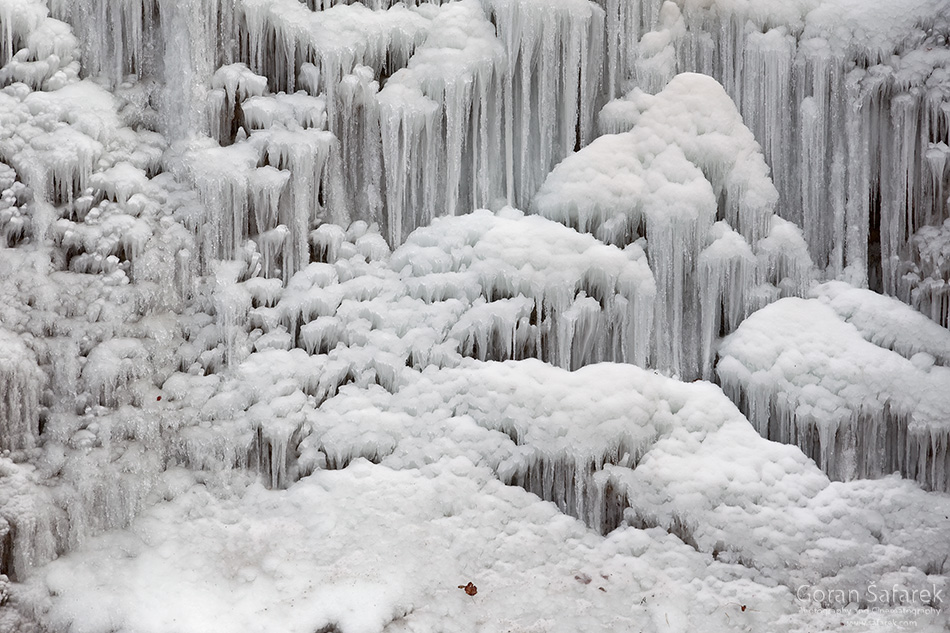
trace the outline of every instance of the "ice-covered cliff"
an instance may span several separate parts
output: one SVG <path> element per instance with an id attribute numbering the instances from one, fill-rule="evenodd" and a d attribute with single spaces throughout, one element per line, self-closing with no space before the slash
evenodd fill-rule
<path id="1" fill-rule="evenodd" d="M 950 3 L 946 0 L 675 0 L 469 0 L 407 3 L 276 0 L 0 0 L 0 631 L 153 632 L 312 631 L 857 631 L 913 623 L 917 630 L 946 631 L 950 518 L 950 166 Z"/>

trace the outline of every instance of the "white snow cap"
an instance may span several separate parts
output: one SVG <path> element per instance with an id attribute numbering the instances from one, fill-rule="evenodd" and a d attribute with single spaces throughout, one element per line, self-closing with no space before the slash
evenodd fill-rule
<path id="1" fill-rule="evenodd" d="M 945 359 L 950 337 L 920 323 L 927 320 L 910 308 L 866 290 L 848 289 L 841 283 L 821 287 L 815 292 L 821 300 L 784 299 L 752 315 L 720 346 L 717 370 L 727 394 L 744 404 L 748 417 L 762 434 L 777 441 L 796 443 L 835 478 L 874 477 L 897 471 L 929 487 L 944 490 L 950 485 L 947 446 L 950 410 L 946 395 L 950 389 L 950 368 L 935 364 L 936 358 Z M 921 326 L 922 336 L 913 343 L 906 338 L 907 328 Z"/>
<path id="2" fill-rule="evenodd" d="M 645 236 L 645 249 L 657 279 L 658 296 L 656 322 L 672 324 L 657 331 L 655 365 L 689 377 L 711 374 L 713 331 L 718 335 L 720 304 L 742 316 L 778 296 L 805 293 L 813 273 L 801 230 L 775 216 L 778 197 L 759 147 L 730 98 L 715 80 L 699 74 L 680 74 L 656 97 L 634 90 L 621 102 L 604 110 L 613 133 L 606 134 L 563 161 L 552 171 L 531 204 L 532 211 L 622 247 Z M 718 220 L 735 239 L 722 242 L 713 226 Z M 734 260 L 751 252 L 758 261 L 735 269 Z M 698 285 L 697 264 L 705 282 Z M 729 282 L 737 274 L 742 281 Z M 701 296 L 705 309 L 698 307 Z"/>

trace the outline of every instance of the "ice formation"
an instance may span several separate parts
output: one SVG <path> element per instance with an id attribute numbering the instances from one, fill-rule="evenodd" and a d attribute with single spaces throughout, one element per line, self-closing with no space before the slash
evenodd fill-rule
<path id="1" fill-rule="evenodd" d="M 167 469 L 155 490 L 169 500 L 140 515 L 129 531 L 96 537 L 84 548 L 51 564 L 40 586 L 31 581 L 28 590 L 55 594 L 45 617 L 56 627 L 200 630 L 236 626 L 268 607 L 267 626 L 277 630 L 380 630 L 399 626 L 480 628 L 474 617 L 490 630 L 545 624 L 549 630 L 614 630 L 618 622 L 660 632 L 672 621 L 681 631 L 700 618 L 726 630 L 772 626 L 779 630 L 806 630 L 786 614 L 797 607 L 795 589 L 804 583 L 828 594 L 839 587 L 935 582 L 915 565 L 937 565 L 947 555 L 945 501 L 897 480 L 833 484 L 798 449 L 762 439 L 714 385 L 686 384 L 631 366 L 602 364 L 568 372 L 537 361 L 463 362 L 458 367 L 417 372 L 402 366 L 398 389 L 349 385 L 318 408 L 302 392 L 312 373 L 267 351 L 245 364 L 241 379 L 216 387 L 193 380 L 188 389 L 166 388 L 170 408 L 215 405 L 203 415 L 220 415 L 229 407 L 249 407 L 217 438 L 218 446 L 255 440 L 253 434 L 235 433 L 264 418 L 273 428 L 300 426 L 304 436 L 295 460 L 305 478 L 285 491 L 269 491 L 254 483 L 241 495 L 218 497 L 211 493 L 217 470 Z M 456 587 L 459 577 L 476 579 L 479 594 L 474 606 Z M 628 523 L 603 538 L 566 514 L 577 515 L 603 532 L 625 517 Z M 946 622 L 935 612 L 919 622 L 936 630 Z M 563 597 L 554 616 L 546 602 L 551 591 Z M 678 584 L 682 573 L 697 579 L 687 586 Z M 205 435 L 213 429 L 196 426 L 187 432 Z M 228 476 L 231 487 L 245 480 L 236 473 Z M 941 510 L 928 514 L 923 508 L 936 502 Z M 209 459 L 210 437 L 200 454 Z M 823 622 L 818 608 L 810 624 Z M 90 605 L 78 616 L 74 604 Z M 370 596 L 373 608 L 358 607 Z"/>
<path id="2" fill-rule="evenodd" d="M 868 630 L 907 607 L 917 630 L 945 631 L 950 490 L 950 251 L 947 226 L 950 191 L 950 6 L 946 0 L 743 2 L 724 0 L 460 0 L 452 2 L 245 0 L 0 0 L 0 631 L 171 632 L 248 630 L 352 633 L 362 631 Z"/>
<path id="3" fill-rule="evenodd" d="M 625 100 L 608 105 L 600 120 L 607 133 L 563 161 L 551 173 L 532 202 L 534 212 L 594 235 L 605 242 L 624 246 L 645 237 L 650 264 L 657 277 L 657 339 L 654 352 L 654 366 L 688 377 L 710 376 L 715 338 L 735 327 L 742 318 L 778 296 L 805 292 L 813 271 L 806 244 L 799 230 L 776 215 L 778 197 L 759 147 L 719 83 L 704 75 L 680 74 L 655 97 L 635 90 Z"/>
<path id="4" fill-rule="evenodd" d="M 780 216 L 803 226 L 814 261 L 828 272 L 896 294 L 910 236 L 921 227 L 941 221 L 947 214 L 945 163 L 938 156 L 950 132 L 947 84 L 947 5 L 941 0 L 914 0 L 886 3 L 860 3 L 838 0 L 773 3 L 734 3 L 730 2 L 676 3 L 681 10 L 679 19 L 668 1 L 652 0 L 619 7 L 608 18 L 608 40 L 616 43 L 607 63 L 628 71 L 620 77 L 633 77 L 634 84 L 650 88 L 657 74 L 690 71 L 707 73 L 721 82 L 761 144 L 780 193 Z M 612 83 L 614 97 L 625 87 L 620 81 Z"/>
<path id="5" fill-rule="evenodd" d="M 724 389 L 740 404 L 762 435 L 774 440 L 798 445 L 835 478 L 874 477 L 898 471 L 931 489 L 950 490 L 948 453 L 950 408 L 946 395 L 950 389 L 950 370 L 945 366 L 950 333 L 898 301 L 836 282 L 815 289 L 816 298 L 807 300 L 793 298 L 781 300 L 750 316 L 722 343 L 717 370 Z"/>

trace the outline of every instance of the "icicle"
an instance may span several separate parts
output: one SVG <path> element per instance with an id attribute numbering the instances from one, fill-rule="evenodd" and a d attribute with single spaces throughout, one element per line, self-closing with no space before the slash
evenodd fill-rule
<path id="1" fill-rule="evenodd" d="M 407 209 L 412 209 L 420 195 L 417 177 L 410 175 L 411 159 L 421 152 L 423 135 L 428 122 L 436 116 L 438 105 L 420 94 L 411 94 L 405 89 L 399 91 L 393 89 L 379 96 L 380 114 L 380 130 L 382 136 L 383 162 L 386 167 L 387 219 L 388 238 L 391 245 L 399 245 L 415 226 L 422 225 L 427 222 L 418 222 L 408 214 Z"/>
<path id="2" fill-rule="evenodd" d="M 250 199 L 250 206 L 249 211 L 254 219 L 252 224 L 259 235 L 277 226 L 279 210 L 278 206 L 281 195 L 286 188 L 291 176 L 291 172 L 279 170 L 271 166 L 265 166 L 254 170 L 248 174 L 248 188 Z"/>
<path id="3" fill-rule="evenodd" d="M 925 154 L 925 158 L 931 173 L 931 189 L 933 197 L 932 207 L 927 211 L 927 215 L 923 222 L 924 226 L 933 224 L 935 219 L 943 220 L 946 216 L 947 196 L 945 185 L 948 169 L 948 157 L 950 157 L 950 147 L 944 142 L 930 144 Z"/>
<path id="4" fill-rule="evenodd" d="M 296 0 L 240 0 L 240 13 L 243 17 L 244 44 L 252 69 L 271 78 L 275 90 L 294 91 L 299 70 L 306 68 L 303 87 L 313 90 L 320 89 L 326 93 L 331 125 L 337 120 L 336 105 L 336 89 L 342 78 L 353 71 L 357 65 L 367 65 L 378 73 L 388 61 L 398 68 L 405 64 L 412 50 L 424 37 L 429 22 L 420 12 L 410 11 L 403 5 L 396 5 L 385 11 L 374 11 L 361 4 L 339 4 L 322 11 L 313 12 Z"/>
<path id="5" fill-rule="evenodd" d="M 333 186 L 331 154 L 338 151 L 338 142 L 331 132 L 309 129 L 297 132 L 276 130 L 258 133 L 266 148 L 266 153 L 271 166 L 286 170 L 290 173 L 285 205 L 281 206 L 280 223 L 290 229 L 291 256 L 283 275 L 286 281 L 297 271 L 303 269 L 310 260 L 308 240 L 311 228 L 324 221 L 339 223 L 349 216 L 345 206 L 329 204 Z M 328 208 L 334 215 L 328 217 Z"/>
<path id="6" fill-rule="evenodd" d="M 895 177 L 882 179 L 881 230 L 881 255 L 883 290 L 888 294 L 895 294 L 897 287 L 899 253 L 906 239 L 913 230 L 912 212 L 916 202 L 914 194 L 916 144 L 919 136 L 917 128 L 918 104 L 911 95 L 904 94 L 896 96 L 891 102 L 891 119 L 894 125 L 890 157 L 901 167 Z"/>
<path id="7" fill-rule="evenodd" d="M 233 259 L 247 237 L 249 204 L 248 197 L 248 178 L 259 161 L 259 151 L 246 142 L 223 148 L 212 148 L 195 151 L 185 159 L 205 210 L 205 220 L 198 225 L 198 242 L 201 249 L 201 265 L 204 270 L 209 269 L 214 259 Z"/>
<path id="8" fill-rule="evenodd" d="M 141 342 L 137 339 L 113 338 L 99 344 L 89 354 L 82 371 L 82 375 L 85 386 L 96 398 L 99 404 L 109 407 L 115 407 L 132 402 L 136 399 L 132 388 L 137 381 L 147 376 L 150 371 L 149 356 Z"/>
<path id="9" fill-rule="evenodd" d="M 35 353 L 25 345 L 18 336 L 4 329 L 0 329 L 0 380 L 3 394 L 0 398 L 0 450 L 14 450 L 34 447 L 39 438 L 39 397 L 42 387 L 43 377 L 37 364 Z"/>
<path id="10" fill-rule="evenodd" d="M 251 295 L 237 282 L 243 271 L 243 262 L 231 261 L 216 262 L 213 272 L 215 283 L 213 291 L 214 308 L 224 352 L 224 361 L 228 367 L 243 360 L 238 349 L 239 333 L 244 331 L 243 325 L 251 308 Z"/>
<path id="11" fill-rule="evenodd" d="M 498 78 L 505 67 L 504 52 L 480 6 L 471 0 L 446 5 L 433 20 L 429 37 L 416 51 L 408 66 L 394 74 L 377 97 L 383 145 L 383 162 L 386 171 L 388 202 L 387 214 L 390 244 L 398 245 L 408 232 L 442 214 L 453 215 L 486 205 L 500 194 L 500 172 L 492 158 L 497 152 L 501 121 L 499 105 L 490 95 L 497 94 Z"/>
<path id="12" fill-rule="evenodd" d="M 713 235 L 719 234 L 700 254 L 698 267 L 700 292 L 701 324 L 702 375 L 704 379 L 711 380 L 716 340 L 722 335 L 732 332 L 751 311 L 751 299 L 745 295 L 755 284 L 756 259 L 748 243 L 722 221 L 714 226 Z"/>
<path id="13" fill-rule="evenodd" d="M 506 156 L 508 154 L 509 196 L 516 206 L 525 206 L 540 185 L 544 177 L 557 162 L 576 148 L 583 146 L 593 137 L 593 113 L 599 105 L 597 97 L 602 68 L 604 11 L 586 1 L 562 3 L 555 7 L 532 0 L 489 0 L 488 5 L 498 27 L 499 36 L 507 49 L 509 63 L 505 77 Z"/>
<path id="14" fill-rule="evenodd" d="M 661 91 L 677 73 L 677 62 L 676 43 L 685 35 L 686 27 L 679 8 L 675 3 L 668 1 L 663 3 L 659 18 L 660 22 L 656 30 L 646 33 L 641 39 L 637 49 L 636 74 L 638 87 L 650 94 L 655 94 Z M 611 58 L 611 63 L 617 63 Z"/>
<path id="15" fill-rule="evenodd" d="M 266 78 L 252 73 L 245 64 L 238 63 L 223 66 L 214 73 L 211 83 L 213 89 L 210 94 L 211 100 L 210 111 L 210 122 L 211 136 L 224 146 L 233 142 L 233 132 L 238 119 L 240 105 L 250 97 L 263 95 L 267 86 Z"/>

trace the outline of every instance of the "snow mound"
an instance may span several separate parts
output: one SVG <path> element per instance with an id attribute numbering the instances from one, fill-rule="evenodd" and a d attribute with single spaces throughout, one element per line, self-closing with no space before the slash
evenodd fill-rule
<path id="1" fill-rule="evenodd" d="M 811 295 L 828 304 L 842 319 L 855 326 L 865 338 L 876 345 L 893 351 L 909 359 L 920 353 L 932 355 L 938 365 L 950 366 L 950 332 L 897 299 L 885 296 L 863 289 L 858 289 L 842 282 L 830 282 L 813 288 Z"/>
<path id="2" fill-rule="evenodd" d="M 174 629 L 183 633 L 233 630 L 253 622 L 257 631 L 309 632 L 321 630 L 355 633 L 406 627 L 423 631 L 447 627 L 460 631 L 614 631 L 618 625 L 650 632 L 668 630 L 667 620 L 683 631 L 696 621 L 727 629 L 734 618 L 763 627 L 781 612 L 795 607 L 790 590 L 755 584 L 750 573 L 734 572 L 659 531 L 622 530 L 605 541 L 526 492 L 502 485 L 484 469 L 457 458 L 415 471 L 397 471 L 360 461 L 343 470 L 319 473 L 276 495 L 255 485 L 242 495 L 223 499 L 195 487 L 144 515 L 126 536 L 103 535 L 86 550 L 58 560 L 50 568 L 45 580 L 58 596 L 47 615 L 57 631 L 79 626 L 89 633 L 115 628 L 144 633 Z M 689 590 L 677 583 L 688 575 L 696 577 Z M 81 620 L 74 615 L 78 604 L 88 605 Z M 291 537 L 280 539 L 260 538 L 276 531 Z M 470 582 L 476 587 L 474 597 L 460 589 Z M 561 596 L 556 607 L 550 602 L 552 594 Z"/>
<path id="3" fill-rule="evenodd" d="M 806 245 L 798 229 L 776 216 L 778 197 L 759 147 L 727 94 L 716 81 L 703 75 L 681 74 L 656 96 L 634 91 L 624 101 L 605 107 L 603 119 L 615 133 L 605 134 L 554 168 L 533 200 L 532 211 L 622 247 L 645 236 L 647 254 L 657 279 L 658 296 L 656 322 L 671 325 L 658 331 L 654 362 L 659 367 L 689 377 L 711 375 L 713 338 L 758 307 L 779 296 L 803 295 L 813 275 Z M 734 316 L 722 322 L 722 309 Z"/>
<path id="4" fill-rule="evenodd" d="M 834 478 L 874 477 L 898 472 L 934 490 L 949 489 L 947 421 L 950 417 L 946 395 L 950 386 L 950 369 L 933 363 L 948 341 L 945 336 L 936 338 L 934 354 L 917 350 L 893 334 L 895 328 L 906 327 L 920 317 L 911 309 L 880 298 L 867 291 L 842 291 L 842 286 L 834 285 L 817 291 L 822 300 L 786 298 L 752 315 L 722 342 L 717 372 L 725 390 L 743 409 L 763 437 L 798 445 Z M 876 312 L 869 319 L 867 306 L 884 301 L 890 303 L 890 312 Z M 920 339 L 916 346 L 928 345 L 928 339 Z M 878 345 L 893 345 L 897 353 Z"/>

